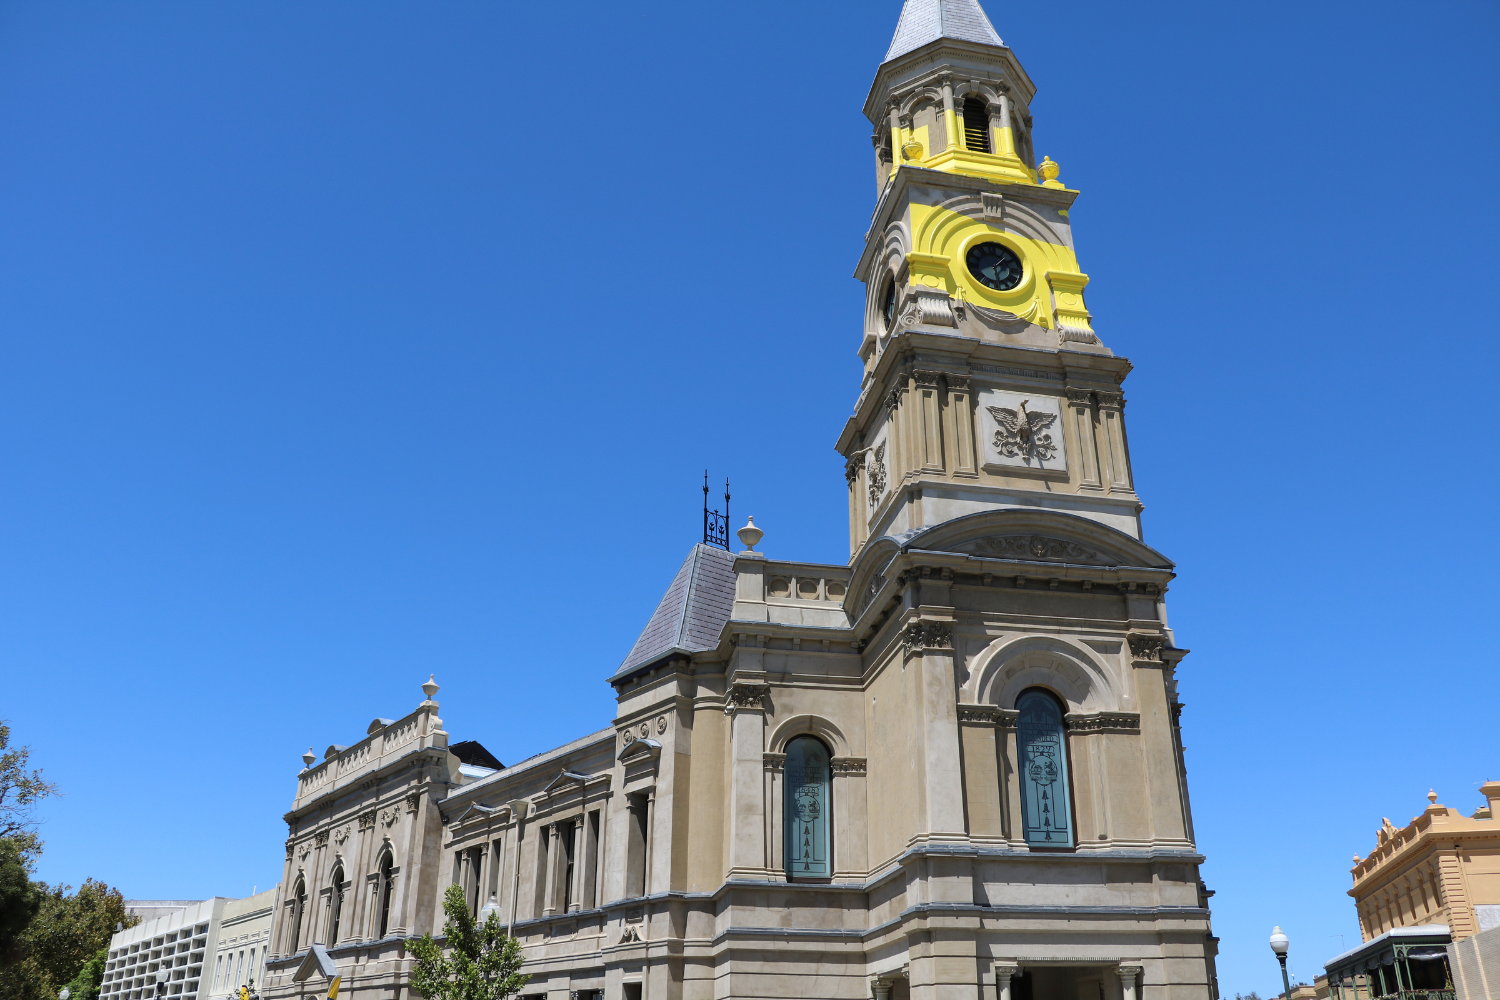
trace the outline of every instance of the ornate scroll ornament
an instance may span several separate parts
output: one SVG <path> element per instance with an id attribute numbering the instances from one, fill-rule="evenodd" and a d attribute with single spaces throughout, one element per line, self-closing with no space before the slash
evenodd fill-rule
<path id="1" fill-rule="evenodd" d="M 726 692 L 724 709 L 725 715 L 732 715 L 736 710 L 750 708 L 759 709 L 763 707 L 763 700 L 769 696 L 769 685 L 763 684 L 735 683 Z"/>
<path id="2" fill-rule="evenodd" d="M 628 746 L 637 739 L 633 726 L 620 730 L 623 745 Z"/>
<path id="3" fill-rule="evenodd" d="M 312 849 L 312 845 L 310 841 L 304 839 L 297 847 L 297 854 L 301 861 L 305 863 L 310 856 Z"/>
<path id="4" fill-rule="evenodd" d="M 337 846 L 341 848 L 349 840 L 351 833 L 351 827 L 347 824 L 333 832 L 333 838 Z"/>
<path id="5" fill-rule="evenodd" d="M 1007 536 L 983 538 L 972 544 L 977 553 L 984 553 L 1007 557 L 1038 560 L 1108 564 L 1112 561 L 1095 551 L 1069 541 L 1045 536 L 1033 535 L 1029 536 Z"/>
<path id="6" fill-rule="evenodd" d="M 903 634 L 902 641 L 908 653 L 926 649 L 951 649 L 952 627 L 946 623 L 918 621 L 909 624 Z"/>
<path id="7" fill-rule="evenodd" d="M 358 820 L 358 829 L 363 830 L 374 828 L 376 817 L 376 813 L 374 809 L 359 813 Z"/>
<path id="8" fill-rule="evenodd" d="M 886 442 L 882 441 L 868 457 L 867 474 L 869 504 L 872 508 L 877 505 L 885 493 L 887 482 L 887 474 L 884 459 Z"/>
<path id="9" fill-rule="evenodd" d="M 1086 715 L 1067 715 L 1064 720 L 1065 728 L 1071 732 L 1093 732 L 1136 733 L 1140 732 L 1140 717 L 1138 713 L 1100 712 Z"/>
<path id="10" fill-rule="evenodd" d="M 315 845 L 318 847 L 326 846 L 329 836 L 329 832 L 326 830 L 316 832 L 315 837 Z"/>
<path id="11" fill-rule="evenodd" d="M 1133 657 L 1137 659 L 1158 662 L 1162 660 L 1162 651 L 1165 646 L 1166 640 L 1164 636 L 1141 633 L 1130 633 L 1127 638 Z"/>
<path id="12" fill-rule="evenodd" d="M 1027 413 L 1026 408 L 1027 400 L 1022 400 L 1016 409 L 992 406 L 986 407 L 998 424 L 994 439 L 995 448 L 1004 456 L 1015 458 L 1049 460 L 1056 454 L 1057 447 L 1047 429 L 1056 421 L 1056 415 L 1049 413 Z"/>
<path id="13" fill-rule="evenodd" d="M 399 817 L 398 811 L 393 807 L 388 807 L 380 811 L 379 815 L 379 819 L 382 824 L 388 828 L 394 825 Z"/>
<path id="14" fill-rule="evenodd" d="M 971 302 L 965 302 L 963 308 L 972 313 L 987 325 L 1003 332 L 1013 334 L 1020 333 L 1033 324 L 1032 315 L 1023 316 L 1007 311 L 980 306 Z M 1035 308 L 1028 311 L 1034 315 Z"/>
<path id="15" fill-rule="evenodd" d="M 620 944 L 641 942 L 641 938 L 636 927 L 628 925 L 623 928 L 620 938 Z"/>

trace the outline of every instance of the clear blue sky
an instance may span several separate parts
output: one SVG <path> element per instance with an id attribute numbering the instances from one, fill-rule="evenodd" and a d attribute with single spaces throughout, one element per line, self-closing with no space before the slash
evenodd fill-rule
<path id="1" fill-rule="evenodd" d="M 449 730 L 513 761 L 610 722 L 612 673 L 698 532 L 701 470 L 733 476 L 735 521 L 753 512 L 772 556 L 841 562 L 847 558 L 843 466 L 831 447 L 857 392 L 862 290 L 851 278 L 875 196 L 863 98 L 895 25 L 899 1 L 717 3 L 6 3 L 0 6 L 0 424 L 0 712 L 68 795 L 46 807 L 44 879 L 102 878 L 136 897 L 240 896 L 275 882 L 300 753 L 358 739 L 370 718 L 410 711 L 432 671 Z M 1036 141 L 1082 194 L 1072 215 L 1097 330 L 1138 368 L 1127 384 L 1131 441 L 1149 541 L 1180 564 L 1169 603 L 1179 642 L 1194 649 L 1181 674 L 1190 778 L 1226 993 L 1280 989 L 1266 935 L 1283 924 L 1304 977 L 1358 937 L 1347 889 L 1350 856 L 1369 852 L 1382 815 L 1406 823 L 1429 788 L 1468 813 L 1495 761 L 1495 529 L 1497 7 L 1491 3 L 991 4 L 992 21 L 1037 82 Z"/>

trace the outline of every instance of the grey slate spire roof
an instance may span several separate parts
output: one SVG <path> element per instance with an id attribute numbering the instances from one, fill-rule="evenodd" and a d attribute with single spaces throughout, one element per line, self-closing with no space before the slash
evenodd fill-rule
<path id="1" fill-rule="evenodd" d="M 723 549 L 699 543 L 689 554 L 627 657 L 610 681 L 617 681 L 671 654 L 699 652 L 715 648 L 732 611 L 735 592 L 734 556 Z"/>
<path id="2" fill-rule="evenodd" d="M 977 0 L 905 0 L 895 34 L 884 61 L 889 61 L 941 37 L 945 37 L 998 46 L 1004 45 Z"/>

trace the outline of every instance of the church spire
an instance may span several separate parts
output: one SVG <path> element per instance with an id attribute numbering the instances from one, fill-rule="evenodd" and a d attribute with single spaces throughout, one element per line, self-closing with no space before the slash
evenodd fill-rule
<path id="1" fill-rule="evenodd" d="M 934 40 L 944 37 L 996 46 L 1004 45 L 977 0 L 905 0 L 895 34 L 884 61 L 888 62 Z"/>

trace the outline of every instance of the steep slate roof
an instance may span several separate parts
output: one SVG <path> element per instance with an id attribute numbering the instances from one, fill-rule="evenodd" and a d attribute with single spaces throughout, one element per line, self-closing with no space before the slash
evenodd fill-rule
<path id="1" fill-rule="evenodd" d="M 1004 45 L 977 0 L 906 0 L 890 47 L 884 61 L 889 61 L 941 37 L 945 37 L 998 46 Z"/>
<path id="2" fill-rule="evenodd" d="M 722 549 L 699 543 L 691 551 L 627 657 L 610 681 L 620 680 L 670 654 L 705 651 L 716 647 L 723 627 L 731 615 L 735 591 L 734 556 Z"/>

